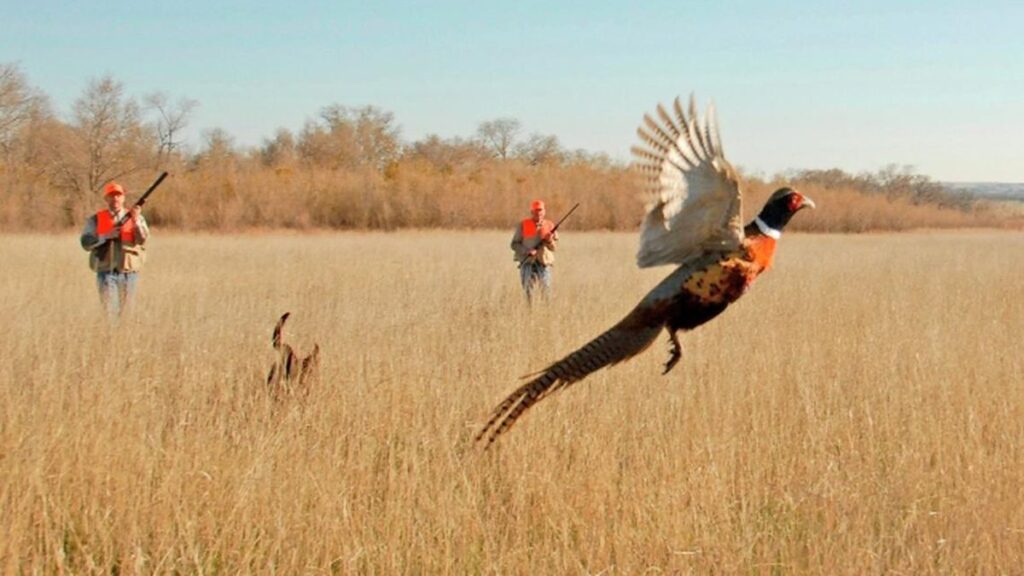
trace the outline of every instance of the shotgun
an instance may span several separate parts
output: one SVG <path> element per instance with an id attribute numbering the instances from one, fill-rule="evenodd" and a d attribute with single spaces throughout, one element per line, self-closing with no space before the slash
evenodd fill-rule
<path id="1" fill-rule="evenodd" d="M 568 217 L 579 207 L 580 203 L 578 201 L 555 225 L 552 229 L 551 234 L 553 234 Z"/>
<path id="2" fill-rule="evenodd" d="M 168 175 L 168 172 L 164 171 L 159 176 L 149 187 L 137 201 L 133 204 L 132 209 L 143 206 L 151 193 L 157 188 Z M 117 227 L 124 225 L 130 216 L 131 210 L 130 208 L 118 221 L 116 224 Z"/>
<path id="3" fill-rule="evenodd" d="M 164 171 L 159 176 L 133 205 L 131 209 L 125 211 L 125 214 L 115 222 L 115 229 L 124 225 L 130 217 L 132 208 L 143 206 L 148 198 L 162 182 L 168 176 L 168 172 Z M 97 251 L 98 259 L 103 260 L 106 256 L 106 251 L 109 250 L 109 240 L 105 240 L 102 244 L 93 249 Z"/>
<path id="4" fill-rule="evenodd" d="M 553 235 L 565 220 L 581 205 L 578 201 L 554 226 L 551 230 L 548 236 Z M 533 249 L 537 247 L 542 241 L 543 243 L 543 238 L 538 234 L 535 241 L 531 241 L 531 245 L 528 246 L 529 249 Z"/>

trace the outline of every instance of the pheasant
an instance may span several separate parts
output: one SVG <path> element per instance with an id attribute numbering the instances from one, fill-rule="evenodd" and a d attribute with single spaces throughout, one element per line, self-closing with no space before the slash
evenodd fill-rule
<path id="1" fill-rule="evenodd" d="M 488 446 L 511 427 L 525 411 L 546 396 L 579 381 L 599 369 L 626 361 L 647 349 L 664 328 L 668 334 L 671 350 L 662 374 L 667 374 L 681 359 L 681 346 L 676 333 L 693 329 L 715 318 L 745 293 L 758 276 L 772 267 L 777 243 L 786 225 L 799 210 L 816 207 L 813 200 L 786 186 L 775 191 L 752 222 L 743 227 L 741 219 L 741 193 L 736 172 L 724 157 L 713 103 L 702 118 L 698 118 L 695 100 L 691 95 L 687 114 L 676 97 L 671 114 L 660 104 L 656 107 L 657 119 L 647 114 L 638 132 L 643 145 L 631 148 L 649 200 L 641 229 L 637 265 L 642 268 L 675 263 L 679 267 L 653 288 L 622 320 L 586 344 L 536 374 L 499 404 L 475 439 L 479 441 L 486 437 Z"/>

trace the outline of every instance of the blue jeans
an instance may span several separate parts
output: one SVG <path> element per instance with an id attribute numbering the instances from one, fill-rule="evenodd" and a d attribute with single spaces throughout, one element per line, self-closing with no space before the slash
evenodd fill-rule
<path id="1" fill-rule="evenodd" d="M 528 301 L 532 301 L 535 290 L 540 290 L 542 296 L 547 299 L 550 295 L 552 274 L 550 268 L 536 262 L 527 261 L 520 264 L 520 276 L 522 286 Z"/>
<path id="2" fill-rule="evenodd" d="M 115 318 L 121 316 L 129 306 L 135 292 L 137 283 L 137 272 L 97 272 L 97 285 L 101 302 L 110 317 Z"/>

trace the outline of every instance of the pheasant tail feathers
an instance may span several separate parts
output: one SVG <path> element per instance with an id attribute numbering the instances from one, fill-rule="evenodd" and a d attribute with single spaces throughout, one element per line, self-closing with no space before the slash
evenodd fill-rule
<path id="1" fill-rule="evenodd" d="M 643 351 L 652 343 L 661 329 L 660 323 L 655 326 L 627 326 L 632 317 L 628 315 L 625 320 L 574 352 L 548 367 L 533 379 L 519 387 L 494 409 L 489 420 L 476 436 L 476 440 L 480 441 L 486 436 L 488 445 L 494 442 L 498 436 L 507 431 L 525 411 L 548 395 L 572 384 L 601 368 L 619 363 Z"/>

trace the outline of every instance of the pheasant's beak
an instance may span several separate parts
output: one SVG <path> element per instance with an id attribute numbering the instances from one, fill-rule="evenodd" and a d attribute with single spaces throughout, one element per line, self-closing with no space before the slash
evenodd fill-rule
<path id="1" fill-rule="evenodd" d="M 813 200 L 806 196 L 802 196 L 803 199 L 799 208 L 808 208 L 815 209 L 816 205 Z"/>

